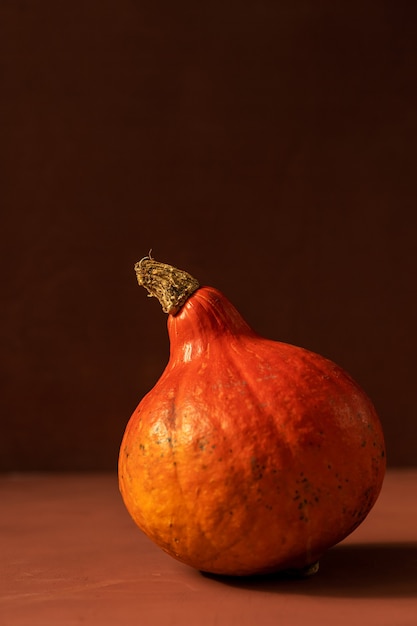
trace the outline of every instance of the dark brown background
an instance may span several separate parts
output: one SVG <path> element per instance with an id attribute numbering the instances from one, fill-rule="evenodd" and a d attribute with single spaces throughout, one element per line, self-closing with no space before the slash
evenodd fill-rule
<path id="1" fill-rule="evenodd" d="M 0 470 L 115 469 L 121 436 L 133 408 L 162 372 L 168 352 L 164 315 L 136 284 L 132 265 L 152 247 L 155 258 L 178 265 L 225 292 L 259 333 L 318 351 L 344 366 L 371 395 L 383 421 L 391 466 L 417 463 L 416 376 L 417 333 L 416 326 L 417 5 L 411 2 L 361 0 L 348 2 L 302 0 L 221 2 L 115 1 L 2 0 L 0 4 L 1 90 L 1 203 L 2 207 L 1 406 Z"/>

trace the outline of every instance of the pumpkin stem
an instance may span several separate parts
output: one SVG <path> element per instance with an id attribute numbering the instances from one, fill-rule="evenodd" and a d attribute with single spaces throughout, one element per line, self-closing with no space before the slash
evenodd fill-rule
<path id="1" fill-rule="evenodd" d="M 144 287 L 148 292 L 149 297 L 156 297 L 159 301 L 164 312 L 174 315 L 178 312 L 190 295 L 200 287 L 198 281 L 186 272 L 169 265 L 154 260 L 149 254 L 136 263 L 134 267 L 139 285 Z"/>

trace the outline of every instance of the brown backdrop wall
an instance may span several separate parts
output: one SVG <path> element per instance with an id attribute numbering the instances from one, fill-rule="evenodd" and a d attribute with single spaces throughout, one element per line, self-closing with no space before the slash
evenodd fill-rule
<path id="1" fill-rule="evenodd" d="M 23 0 L 0 3 L 2 85 L 1 104 L 1 203 L 2 207 L 1 406 L 0 470 L 115 469 L 121 436 L 133 408 L 162 372 L 168 353 L 165 316 L 136 284 L 132 265 L 152 247 L 154 257 L 189 270 L 202 281 L 222 289 L 259 333 L 321 352 L 347 369 L 372 397 L 385 427 L 390 465 L 412 465 L 417 463 L 416 376 L 417 333 L 416 322 L 417 9 L 411 2 L 381 1 L 342 2 L 303 0 L 221 2 L 102 0 L 64 2 Z"/>

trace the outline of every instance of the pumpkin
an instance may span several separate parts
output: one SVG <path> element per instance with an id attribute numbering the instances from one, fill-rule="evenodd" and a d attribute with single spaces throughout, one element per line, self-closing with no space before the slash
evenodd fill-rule
<path id="1" fill-rule="evenodd" d="M 187 273 L 148 257 L 135 265 L 138 282 L 159 299 L 168 316 L 170 355 L 168 364 L 153 389 L 146 394 L 130 418 L 121 443 L 118 472 L 120 489 L 126 508 L 140 529 L 169 555 L 198 570 L 214 574 L 240 576 L 285 571 L 309 574 L 316 571 L 321 554 L 348 536 L 364 520 L 378 497 L 385 473 L 385 449 L 382 428 L 373 404 L 357 383 L 340 366 L 309 350 L 261 337 L 251 329 L 228 299 L 215 288 L 201 285 Z"/>

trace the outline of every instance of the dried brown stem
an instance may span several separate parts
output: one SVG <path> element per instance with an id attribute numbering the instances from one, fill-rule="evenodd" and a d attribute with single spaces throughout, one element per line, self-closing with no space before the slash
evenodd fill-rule
<path id="1" fill-rule="evenodd" d="M 198 281 L 186 272 L 169 265 L 155 261 L 150 255 L 145 257 L 135 264 L 134 268 L 137 276 L 138 283 L 148 291 L 150 296 L 156 297 L 159 301 L 164 312 L 174 315 L 178 312 L 188 298 L 199 286 Z"/>

